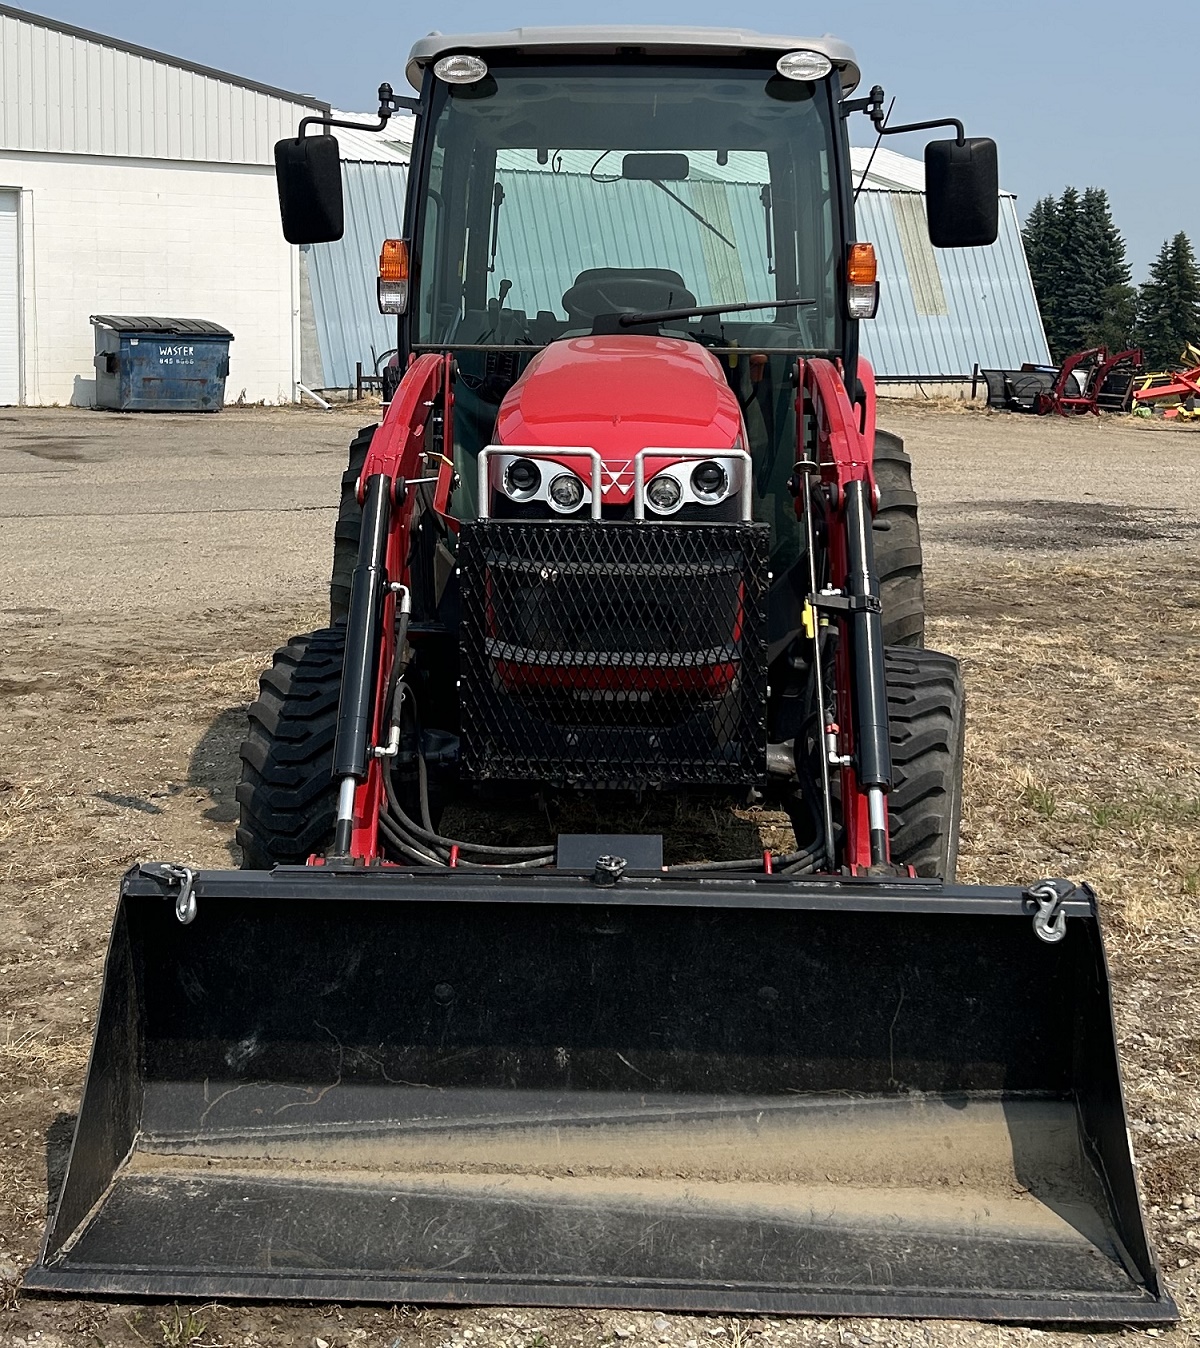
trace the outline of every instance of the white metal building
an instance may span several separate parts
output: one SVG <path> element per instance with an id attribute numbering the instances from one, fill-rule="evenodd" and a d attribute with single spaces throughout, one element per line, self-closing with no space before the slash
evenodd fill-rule
<path id="1" fill-rule="evenodd" d="M 0 404 L 91 404 L 94 398 L 93 331 L 88 318 L 93 313 L 157 314 L 215 320 L 234 333 L 226 398 L 273 402 L 293 400 L 301 371 L 302 276 L 298 251 L 281 238 L 273 164 L 273 142 L 294 133 L 299 119 L 329 105 L 101 36 L 0 4 Z"/>

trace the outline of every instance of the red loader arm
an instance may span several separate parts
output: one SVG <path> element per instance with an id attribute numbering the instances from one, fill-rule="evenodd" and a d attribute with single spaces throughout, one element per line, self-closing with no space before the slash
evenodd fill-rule
<path id="1" fill-rule="evenodd" d="M 876 507 L 874 472 L 875 390 L 873 372 L 865 360 L 858 362 L 865 396 L 859 410 L 850 401 L 839 369 L 826 359 L 799 361 L 797 402 L 798 458 L 819 481 L 819 490 L 797 493 L 797 511 L 803 518 L 806 501 L 812 500 L 825 517 L 829 567 L 828 593 L 813 601 L 819 620 L 837 622 L 840 632 L 835 661 L 837 716 L 827 715 L 824 752 L 840 770 L 844 838 L 843 863 L 860 872 L 888 861 L 886 794 L 892 784 L 878 580 L 875 574 L 871 523 Z M 811 445 L 805 445 L 806 417 L 811 418 Z M 821 583 L 814 568 L 814 585 Z M 813 650 L 819 659 L 819 640 Z"/>
<path id="2" fill-rule="evenodd" d="M 434 509 L 445 513 L 454 467 L 448 455 L 430 448 L 426 436 L 431 414 L 441 399 L 444 419 L 443 445 L 452 445 L 451 356 L 429 353 L 416 358 L 409 366 L 372 441 L 358 487 L 365 514 L 378 520 L 376 544 L 383 556 L 368 557 L 371 529 L 365 526 L 351 596 L 344 677 L 343 707 L 340 712 L 334 772 L 342 783 L 355 782 L 347 853 L 356 860 L 379 861 L 382 857 L 378 834 L 384 794 L 383 765 L 372 750 L 384 743 L 388 713 L 387 698 L 396 652 L 398 593 L 390 587 L 408 584 L 409 537 L 414 498 L 409 487 L 413 482 L 435 480 Z M 356 652 L 365 653 L 367 664 L 359 664 Z M 372 622 L 372 610 L 382 615 L 377 624 Z M 369 717 L 370 733 L 363 735 Z"/>

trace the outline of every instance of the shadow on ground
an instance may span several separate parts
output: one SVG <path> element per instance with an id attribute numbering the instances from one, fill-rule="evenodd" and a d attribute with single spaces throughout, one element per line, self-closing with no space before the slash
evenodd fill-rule
<path id="1" fill-rule="evenodd" d="M 221 711 L 208 723 L 189 760 L 187 780 L 189 786 L 200 788 L 208 794 L 210 804 L 202 811 L 202 817 L 209 822 L 228 828 L 238 820 L 238 807 L 235 794 L 240 772 L 239 748 L 246 732 L 247 703 L 240 703 Z M 231 835 L 225 844 L 235 865 L 240 864 L 241 853 Z"/>

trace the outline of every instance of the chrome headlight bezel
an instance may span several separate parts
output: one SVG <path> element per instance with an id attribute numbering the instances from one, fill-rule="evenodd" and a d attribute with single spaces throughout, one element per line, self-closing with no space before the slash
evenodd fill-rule
<path id="1" fill-rule="evenodd" d="M 514 502 L 523 504 L 539 498 L 544 484 L 543 476 L 540 465 L 533 459 L 518 455 L 504 462 L 500 477 L 500 486 L 504 495 Z M 514 470 L 519 470 L 522 477 L 526 476 L 525 469 L 532 469 L 532 479 L 524 487 L 513 482 Z"/>

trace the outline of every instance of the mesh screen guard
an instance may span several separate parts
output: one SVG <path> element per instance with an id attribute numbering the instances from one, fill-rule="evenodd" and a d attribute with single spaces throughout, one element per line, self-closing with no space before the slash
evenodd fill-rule
<path id="1" fill-rule="evenodd" d="M 513 780 L 584 789 L 646 789 L 691 785 L 749 785 L 766 776 L 766 600 L 769 528 L 761 524 L 573 523 L 484 520 L 463 525 L 459 541 L 462 595 L 461 646 L 461 770 L 467 780 Z"/>

